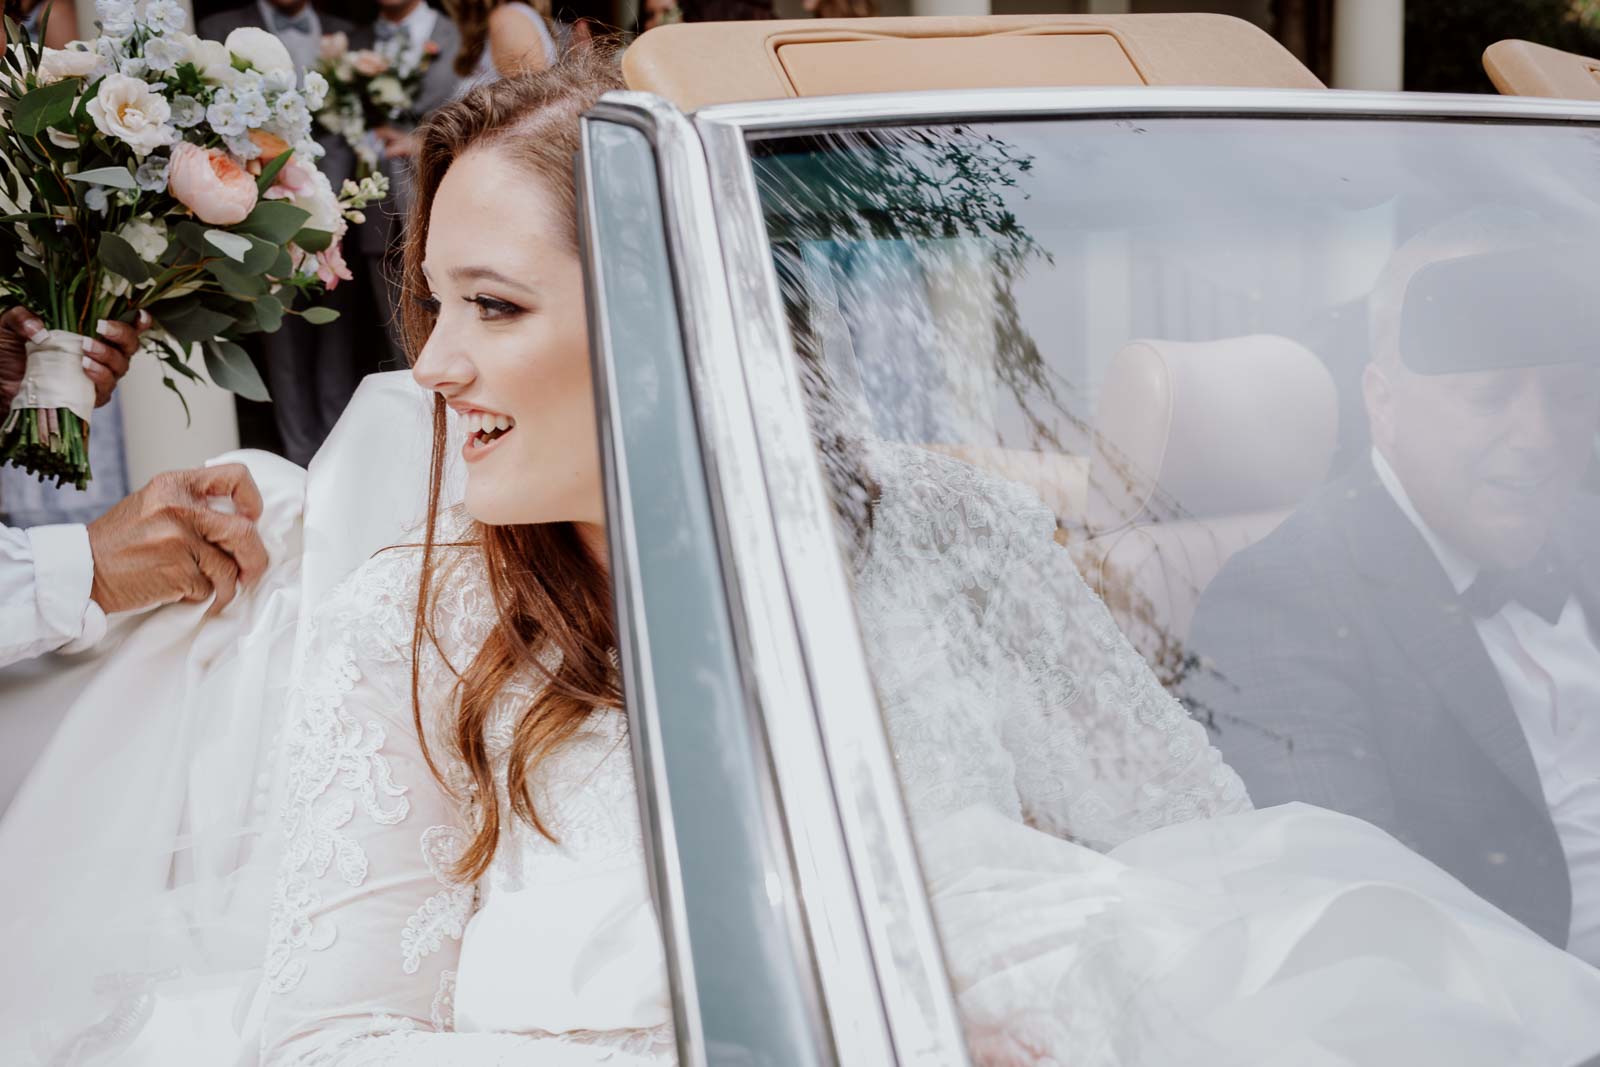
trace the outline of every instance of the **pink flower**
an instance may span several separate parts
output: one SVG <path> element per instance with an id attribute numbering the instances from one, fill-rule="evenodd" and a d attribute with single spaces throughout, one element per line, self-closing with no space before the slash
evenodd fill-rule
<path id="1" fill-rule="evenodd" d="M 256 182 L 237 160 L 220 148 L 205 149 L 188 142 L 181 142 L 172 149 L 167 191 L 202 221 L 212 225 L 231 225 L 242 221 L 250 214 L 257 201 Z"/>
<path id="2" fill-rule="evenodd" d="M 265 195 L 269 199 L 283 199 L 298 200 L 314 196 L 318 188 L 315 179 L 316 166 L 296 154 L 281 168 Z"/>
<path id="3" fill-rule="evenodd" d="M 361 50 L 350 53 L 349 59 L 357 73 L 365 77 L 373 77 L 385 73 L 389 68 L 389 61 L 373 50 Z"/>
<path id="4" fill-rule="evenodd" d="M 353 276 L 342 255 L 342 237 L 336 236 L 328 248 L 316 254 L 317 272 L 319 278 L 327 289 L 331 291 L 336 288 L 340 281 L 352 281 Z"/>

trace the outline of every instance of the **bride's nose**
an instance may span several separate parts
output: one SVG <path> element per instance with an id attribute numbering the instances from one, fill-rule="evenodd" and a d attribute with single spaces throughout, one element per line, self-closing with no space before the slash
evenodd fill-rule
<path id="1" fill-rule="evenodd" d="M 436 327 L 419 353 L 412 369 L 414 380 L 424 388 L 447 395 L 458 392 L 473 381 L 475 371 L 471 359 L 463 349 L 451 343 L 447 332 Z"/>

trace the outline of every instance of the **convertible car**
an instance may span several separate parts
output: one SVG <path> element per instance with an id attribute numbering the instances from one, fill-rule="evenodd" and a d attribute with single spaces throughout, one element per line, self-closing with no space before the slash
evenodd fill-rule
<path id="1" fill-rule="evenodd" d="M 1553 670 L 1462 606 L 1450 542 L 1514 570 L 1540 545 L 1584 528 L 1600 399 L 1586 362 L 1593 358 L 1592 248 L 1600 226 L 1600 105 L 1575 100 L 1330 92 L 1263 32 L 1223 16 L 870 19 L 664 27 L 644 35 L 625 56 L 629 86 L 586 116 L 579 170 L 622 657 L 684 1063 L 837 1064 L 1042 1062 L 1026 1037 L 980 1049 L 956 1001 L 984 993 L 951 969 L 920 866 L 904 766 L 886 740 L 885 659 L 857 616 L 861 545 L 874 534 L 873 455 L 919 449 L 944 467 L 1022 489 L 1016 507 L 1042 509 L 1053 537 L 1168 691 L 1184 701 L 1261 806 L 1304 801 L 1371 821 L 1551 944 L 1600 963 L 1600 830 L 1592 814 L 1600 749 L 1579 737 L 1600 684 L 1593 648 Z M 1507 92 L 1595 96 L 1594 64 L 1515 43 L 1491 54 L 1490 67 Z M 932 617 L 921 620 L 919 670 L 972 659 Z M 1173 994 L 1165 1048 L 1202 1047 L 1208 1025 Z M 1597 541 L 1569 543 L 1576 604 L 1588 607 Z M 927 537 L 986 519 L 928 498 Z M 956 676 L 972 702 L 1016 700 L 1008 681 Z M 1324 993 L 1279 1003 L 1289 1040 L 1250 1062 L 1286 1063 L 1298 1011 Z M 1209 1062 L 1135 1056 L 1084 1047 L 1078 1062 Z M 945 775 L 956 789 L 967 755 L 953 732 Z M 1402 1062 L 1445 1062 L 1437 1045 Z"/>

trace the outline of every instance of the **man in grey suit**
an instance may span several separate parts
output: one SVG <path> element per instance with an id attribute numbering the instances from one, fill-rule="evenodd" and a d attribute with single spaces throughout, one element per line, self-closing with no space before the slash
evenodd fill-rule
<path id="1" fill-rule="evenodd" d="M 340 286 L 317 302 L 341 312 L 338 321 L 315 327 L 294 316 L 287 316 L 278 332 L 259 338 L 252 346 L 272 397 L 270 416 L 285 457 L 305 466 L 329 433 L 364 375 L 377 361 L 360 349 L 363 304 L 355 291 L 356 282 Z M 340 33 L 359 38 L 356 27 L 338 16 L 320 12 L 306 0 L 260 0 L 203 18 L 198 26 L 201 36 L 219 41 L 241 26 L 265 29 L 281 38 L 301 73 L 318 61 L 322 35 Z M 317 140 L 326 153 L 319 164 L 336 190 L 355 173 L 354 153 L 344 140 L 317 127 Z M 240 401 L 241 431 L 260 406 Z"/>
<path id="2" fill-rule="evenodd" d="M 1212 717 L 1215 741 L 1261 806 L 1299 800 L 1354 814 L 1380 826 L 1555 944 L 1600 964 L 1600 644 L 1600 500 L 1581 490 L 1600 424 L 1600 380 L 1593 359 L 1600 332 L 1585 248 L 1529 239 L 1528 230 L 1481 217 L 1454 221 L 1409 243 L 1396 254 L 1372 295 L 1372 357 L 1361 382 L 1374 448 L 1353 470 L 1321 488 L 1270 536 L 1235 556 L 1202 596 L 1191 635 L 1192 649 L 1212 667 L 1186 686 L 1185 698 Z"/>
<path id="3" fill-rule="evenodd" d="M 408 137 L 415 125 L 406 124 L 377 131 L 387 147 L 379 165 L 390 181 L 391 195 L 384 203 L 367 212 L 367 222 L 353 229 L 353 236 L 388 336 L 393 363 L 403 366 L 404 356 L 396 321 L 400 274 L 399 239 L 411 201 L 413 137 Z M 379 0 L 379 16 L 368 31 L 376 42 L 400 38 L 412 57 L 426 50 L 434 54 L 422 78 L 415 111 L 422 118 L 454 97 L 460 79 L 453 69 L 461 38 L 452 20 L 422 0 Z"/>

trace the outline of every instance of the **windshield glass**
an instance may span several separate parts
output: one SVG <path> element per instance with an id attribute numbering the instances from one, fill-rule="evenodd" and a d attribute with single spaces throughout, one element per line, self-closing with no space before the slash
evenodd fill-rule
<path id="1" fill-rule="evenodd" d="M 1593 461 L 1600 410 L 1593 250 L 1600 246 L 1600 135 L 1584 126 L 1297 118 L 1146 117 L 952 124 L 757 138 L 751 145 L 765 218 L 877 690 L 968 1039 L 979 1063 L 1577 1063 L 1600 1048 L 1600 643 L 1600 475 Z"/>

